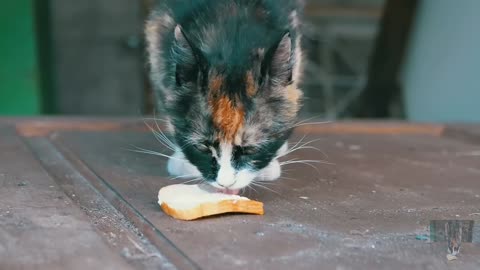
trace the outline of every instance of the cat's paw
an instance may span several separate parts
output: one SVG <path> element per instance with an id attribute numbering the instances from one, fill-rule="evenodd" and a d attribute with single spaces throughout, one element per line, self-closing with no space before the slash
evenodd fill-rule
<path id="1" fill-rule="evenodd" d="M 258 178 L 262 181 L 273 181 L 277 179 L 281 176 L 281 168 L 280 164 L 278 160 L 274 159 L 275 160 L 272 160 L 268 166 L 262 170 L 261 170 Z"/>
<path id="2" fill-rule="evenodd" d="M 179 178 L 193 178 L 200 177 L 201 175 L 200 171 L 186 159 L 182 152 L 178 151 L 177 150 L 169 159 L 167 165 L 167 170 L 170 175 L 175 176 Z"/>

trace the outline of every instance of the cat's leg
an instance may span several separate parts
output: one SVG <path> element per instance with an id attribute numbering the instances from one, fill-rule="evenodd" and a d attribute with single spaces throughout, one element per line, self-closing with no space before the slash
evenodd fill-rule
<path id="1" fill-rule="evenodd" d="M 260 171 L 259 178 L 260 180 L 265 181 L 273 181 L 277 179 L 281 176 L 281 167 L 279 162 L 278 159 L 273 159 L 267 167 Z M 288 142 L 284 142 L 286 143 L 277 151 L 277 155 L 275 156 L 279 157 L 283 156 L 288 150 Z"/>
<path id="2" fill-rule="evenodd" d="M 176 151 L 169 159 L 167 165 L 167 170 L 170 175 L 175 176 L 181 178 L 192 178 L 201 177 L 201 175 L 200 171 L 185 158 L 184 154 L 180 151 Z"/>

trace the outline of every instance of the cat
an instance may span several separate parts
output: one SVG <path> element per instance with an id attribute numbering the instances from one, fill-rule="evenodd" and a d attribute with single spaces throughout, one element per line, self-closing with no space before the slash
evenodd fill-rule
<path id="1" fill-rule="evenodd" d="M 445 224 L 445 237 L 447 241 L 447 249 L 448 253 L 454 256 L 455 256 L 459 254 L 463 236 L 463 223 L 460 221 L 447 221 Z"/>
<path id="2" fill-rule="evenodd" d="M 302 70 L 302 56 L 300 27 L 302 4 L 297 0 L 165 0 L 159 2 L 148 18 L 145 29 L 150 76 L 158 106 L 167 123 L 168 131 L 174 139 L 175 152 L 169 159 L 167 166 L 169 174 L 178 176 L 199 177 L 221 191 L 235 194 L 255 181 L 268 181 L 278 179 L 281 175 L 281 167 L 278 158 L 288 150 L 287 141 L 297 120 L 303 95 L 299 87 Z"/>

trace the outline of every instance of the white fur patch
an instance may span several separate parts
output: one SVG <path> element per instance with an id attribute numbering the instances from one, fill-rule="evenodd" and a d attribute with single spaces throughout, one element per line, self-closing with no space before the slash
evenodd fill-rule
<path id="1" fill-rule="evenodd" d="M 288 142 L 285 142 L 282 146 L 277 152 L 276 156 L 279 157 L 281 157 L 285 155 L 285 154 L 288 150 Z"/>
<path id="2" fill-rule="evenodd" d="M 292 77 L 295 84 L 296 85 L 298 85 L 299 81 L 302 79 L 301 76 L 303 72 L 303 54 L 301 48 L 301 40 L 300 36 L 294 41 L 296 42 L 294 54 L 294 64 L 292 73 Z"/>
<path id="3" fill-rule="evenodd" d="M 202 176 L 199 170 L 187 160 L 182 152 L 178 151 L 176 151 L 168 161 L 167 166 L 167 170 L 170 175 L 175 176 L 181 178 L 193 178 L 200 177 Z"/>
<path id="4" fill-rule="evenodd" d="M 231 187 L 234 189 L 239 189 L 243 188 L 247 186 L 252 182 L 254 181 L 254 180 L 257 176 L 257 174 L 249 170 L 245 169 L 239 171 L 236 176 L 236 180 L 235 184 Z"/>
<path id="5" fill-rule="evenodd" d="M 273 181 L 278 179 L 281 175 L 281 167 L 279 162 L 277 158 L 276 158 L 271 161 L 269 165 L 260 171 L 256 179 L 263 181 Z M 287 154 L 288 148 L 288 142 L 285 142 L 280 149 L 276 152 L 276 157 L 281 157 L 285 155 L 286 152 Z"/>
<path id="6" fill-rule="evenodd" d="M 228 188 L 232 187 L 235 183 L 235 170 L 232 165 L 232 160 L 233 146 L 228 143 L 222 143 L 220 146 L 220 157 L 218 161 L 219 165 L 219 170 L 217 176 L 216 182 L 220 185 L 224 187 Z"/>
<path id="7" fill-rule="evenodd" d="M 260 172 L 257 178 L 258 179 L 262 181 L 273 181 L 277 179 L 281 176 L 281 167 L 277 159 L 273 159 L 267 167 L 260 171 Z"/>

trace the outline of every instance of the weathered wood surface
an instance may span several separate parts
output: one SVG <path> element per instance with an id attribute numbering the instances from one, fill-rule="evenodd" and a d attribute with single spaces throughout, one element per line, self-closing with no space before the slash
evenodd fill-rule
<path id="1" fill-rule="evenodd" d="M 60 118 L 56 119 L 4 119 L 0 128 L 0 269 L 281 269 L 478 269 L 480 262 L 480 243 L 464 243 L 458 261 L 446 262 L 446 243 L 430 243 L 414 239 L 416 235 L 428 233 L 429 220 L 456 219 L 480 220 L 480 144 L 477 126 L 454 126 L 367 122 L 361 123 L 342 123 L 301 126 L 292 138 L 292 142 L 317 140 L 311 144 L 322 151 L 302 150 L 287 157 L 311 160 L 324 160 L 331 164 L 315 163 L 313 168 L 299 164 L 287 166 L 284 179 L 267 185 L 268 189 L 246 190 L 246 194 L 265 203 L 265 216 L 229 215 L 190 222 L 177 221 L 163 214 L 155 202 L 158 188 L 173 182 L 165 172 L 165 159 L 127 151 L 134 146 L 166 152 L 145 127 L 142 121 L 115 119 L 95 120 Z"/>

